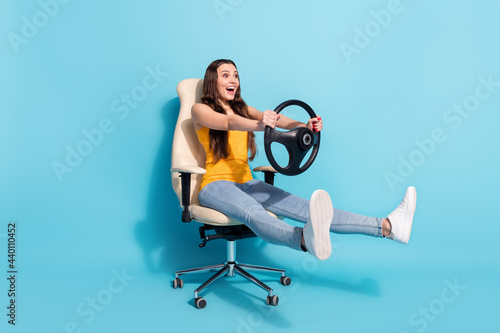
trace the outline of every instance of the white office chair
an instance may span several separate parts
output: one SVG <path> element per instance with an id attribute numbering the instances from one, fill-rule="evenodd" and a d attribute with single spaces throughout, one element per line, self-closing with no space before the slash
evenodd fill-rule
<path id="1" fill-rule="evenodd" d="M 178 277 L 182 275 L 217 271 L 214 275 L 194 291 L 194 302 L 196 307 L 201 309 L 206 306 L 206 300 L 198 295 L 211 284 L 224 275 L 231 276 L 238 274 L 259 286 L 268 292 L 266 302 L 270 305 L 277 305 L 279 300 L 271 288 L 250 274 L 246 270 L 261 272 L 275 272 L 281 274 L 280 283 L 286 286 L 291 283 L 291 279 L 285 275 L 285 270 L 245 264 L 236 262 L 236 240 L 256 236 L 251 230 L 241 223 L 215 210 L 200 206 L 198 199 L 198 190 L 202 176 L 206 172 L 204 168 L 206 159 L 205 152 L 197 137 L 191 118 L 191 108 L 196 102 L 200 102 L 202 93 L 203 79 L 185 79 L 178 84 L 177 91 L 181 106 L 174 134 L 172 149 L 172 165 L 171 172 L 173 189 L 177 195 L 182 208 L 182 222 L 189 222 L 194 220 L 204 224 L 200 228 L 200 234 L 202 242 L 199 246 L 204 247 L 208 241 L 216 239 L 225 239 L 227 243 L 227 259 L 225 263 L 202 267 L 177 271 L 173 283 L 173 288 L 183 288 L 183 280 Z M 269 166 L 255 168 L 254 171 L 264 171 L 266 182 L 273 184 L 275 170 Z M 207 235 L 207 230 L 212 230 L 215 234 Z"/>

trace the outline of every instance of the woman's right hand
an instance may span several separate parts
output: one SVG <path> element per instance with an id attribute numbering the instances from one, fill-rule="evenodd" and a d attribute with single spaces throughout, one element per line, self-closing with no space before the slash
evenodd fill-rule
<path id="1" fill-rule="evenodd" d="M 275 111 L 269 110 L 267 110 L 263 112 L 262 119 L 260 122 L 260 124 L 262 128 L 262 130 L 265 130 L 265 127 L 268 126 L 274 129 L 275 129 L 276 125 L 276 123 L 278 120 L 280 116 Z"/>

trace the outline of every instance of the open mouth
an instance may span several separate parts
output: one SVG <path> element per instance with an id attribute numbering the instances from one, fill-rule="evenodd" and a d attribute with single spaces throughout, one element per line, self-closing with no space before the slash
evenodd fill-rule
<path id="1" fill-rule="evenodd" d="M 236 89 L 235 88 L 234 86 L 228 86 L 226 89 L 226 91 L 230 94 L 234 94 Z"/>

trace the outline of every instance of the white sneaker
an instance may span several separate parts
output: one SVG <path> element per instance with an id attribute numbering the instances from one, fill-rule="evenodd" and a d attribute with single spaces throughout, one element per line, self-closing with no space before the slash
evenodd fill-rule
<path id="1" fill-rule="evenodd" d="M 399 205 L 393 212 L 388 215 L 388 219 L 391 224 L 391 234 L 386 237 L 395 241 L 406 244 L 409 242 L 414 214 L 415 213 L 417 197 L 416 190 L 413 186 L 408 186 L 405 196 L 402 201 Z"/>
<path id="2" fill-rule="evenodd" d="M 332 251 L 330 237 L 330 226 L 333 216 L 333 206 L 330 198 L 327 192 L 323 190 L 317 190 L 312 194 L 309 206 L 309 219 L 303 229 L 303 235 L 307 251 L 312 255 L 321 260 L 327 259 L 330 255 Z"/>

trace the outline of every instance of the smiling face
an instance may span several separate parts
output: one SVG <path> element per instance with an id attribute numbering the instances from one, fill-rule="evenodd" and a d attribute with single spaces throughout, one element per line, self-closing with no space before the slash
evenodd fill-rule
<path id="1" fill-rule="evenodd" d="M 237 70 L 235 66 L 231 64 L 221 64 L 217 69 L 217 90 L 222 102 L 225 102 L 230 100 L 234 100 L 235 94 L 239 87 L 239 78 Z"/>

